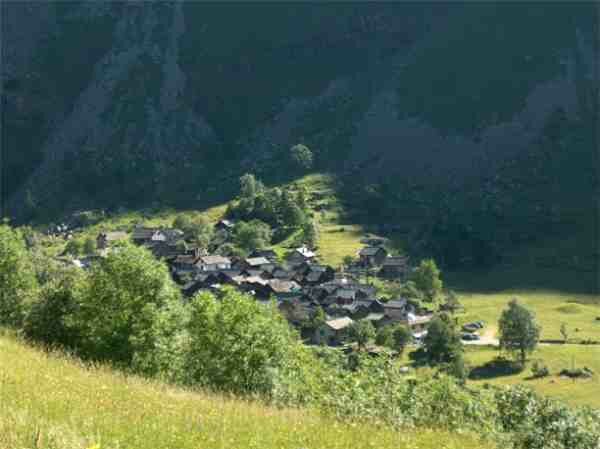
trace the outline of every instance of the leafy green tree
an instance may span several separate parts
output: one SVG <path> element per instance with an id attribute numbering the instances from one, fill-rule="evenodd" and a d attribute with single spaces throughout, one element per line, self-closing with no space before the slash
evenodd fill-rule
<path id="1" fill-rule="evenodd" d="M 400 354 L 402 354 L 407 346 L 412 342 L 413 338 L 412 334 L 410 330 L 407 326 L 398 325 L 393 328 L 392 332 L 393 346 L 392 348 Z"/>
<path id="2" fill-rule="evenodd" d="M 160 344 L 159 333 L 160 324 L 171 333 L 178 326 L 177 313 L 173 313 L 173 318 L 165 321 L 164 316 L 172 311 L 177 311 L 177 305 L 181 303 L 179 292 L 173 282 L 165 265 L 155 259 L 149 251 L 144 248 L 125 244 L 93 266 L 82 294 L 76 316 L 78 330 L 82 338 L 81 355 L 98 360 L 110 360 L 121 366 L 130 367 L 148 373 L 155 371 L 156 366 L 152 360 L 156 360 L 161 349 L 169 346 Z"/>
<path id="3" fill-rule="evenodd" d="M 258 220 L 253 220 L 249 222 L 241 221 L 235 224 L 233 235 L 233 240 L 236 246 L 248 252 L 257 249 L 264 249 L 269 245 L 272 237 L 272 232 L 269 226 L 265 223 Z"/>
<path id="4" fill-rule="evenodd" d="M 319 237 L 319 230 L 317 225 L 314 220 L 310 220 L 305 222 L 302 226 L 302 238 L 303 242 L 309 247 L 314 248 L 317 246 Z"/>
<path id="5" fill-rule="evenodd" d="M 443 284 L 440 278 L 440 271 L 432 258 L 427 260 L 423 260 L 413 273 L 411 279 L 414 283 L 417 289 L 422 292 L 425 300 L 433 303 L 443 290 Z"/>
<path id="6" fill-rule="evenodd" d="M 83 244 L 83 252 L 86 254 L 91 254 L 95 253 L 96 249 L 96 242 L 93 238 L 89 237 L 87 238 L 86 238 Z"/>
<path id="7" fill-rule="evenodd" d="M 313 331 L 318 329 L 325 323 L 327 318 L 323 308 L 319 305 L 314 311 L 311 316 L 307 327 Z"/>
<path id="8" fill-rule="evenodd" d="M 354 258 L 352 256 L 348 255 L 347 255 L 343 257 L 342 262 L 344 266 L 349 267 L 355 262 Z"/>
<path id="9" fill-rule="evenodd" d="M 5 224 L 0 224 L 0 325 L 18 327 L 22 324 L 28 310 L 38 291 L 38 284 L 33 266 L 23 238 L 20 232 Z"/>
<path id="10" fill-rule="evenodd" d="M 295 228 L 299 227 L 305 220 L 305 214 L 297 204 L 295 199 L 289 190 L 284 190 L 279 207 L 279 211 L 281 219 L 281 224 L 288 227 Z"/>
<path id="11" fill-rule="evenodd" d="M 449 363 L 455 358 L 457 353 L 462 353 L 463 349 L 459 333 L 455 325 L 447 314 L 440 314 L 432 319 L 428 327 L 428 332 L 424 340 L 424 346 L 429 362 L 434 364 L 445 363 Z"/>
<path id="12" fill-rule="evenodd" d="M 266 306 L 257 302 L 251 297 L 240 293 L 233 289 L 227 289 L 219 302 L 212 295 L 204 293 L 196 296 L 191 303 L 191 315 L 189 323 L 190 351 L 186 367 L 193 382 L 226 391 L 238 393 L 260 393 L 270 395 L 281 372 L 292 363 L 299 341 L 273 303 Z"/>
<path id="13" fill-rule="evenodd" d="M 67 242 L 67 243 L 65 247 L 64 253 L 67 254 L 74 256 L 77 256 L 83 253 L 84 249 L 84 243 L 82 240 L 78 239 L 72 239 Z"/>
<path id="14" fill-rule="evenodd" d="M 214 228 L 205 217 L 199 215 L 194 217 L 187 214 L 179 214 L 173 222 L 174 227 L 183 231 L 186 238 L 194 242 L 202 247 L 207 247 L 211 242 L 214 237 Z"/>
<path id="15" fill-rule="evenodd" d="M 400 290 L 400 296 L 410 299 L 423 299 L 423 294 L 417 287 L 414 281 L 409 280 L 401 285 Z"/>
<path id="16" fill-rule="evenodd" d="M 403 353 L 406 347 L 412 340 L 412 334 L 406 325 L 396 324 L 398 325 L 390 325 L 382 327 L 377 334 L 376 343 L 381 346 L 385 346 L 395 351 L 400 355 Z"/>
<path id="17" fill-rule="evenodd" d="M 537 323 L 534 313 L 523 306 L 515 299 L 509 302 L 508 308 L 503 311 L 498 323 L 500 338 L 500 348 L 514 354 L 518 358 L 523 365 L 526 360 L 527 354 L 533 352 L 537 346 L 540 334 L 540 327 Z"/>
<path id="18" fill-rule="evenodd" d="M 264 185 L 252 174 L 244 174 L 240 179 L 240 199 L 254 199 L 258 194 L 263 193 L 264 189 Z"/>
<path id="19" fill-rule="evenodd" d="M 307 170 L 313 167 L 313 154 L 311 150 L 305 145 L 301 144 L 297 144 L 292 146 L 290 150 L 290 155 L 292 163 L 297 167 L 301 169 Z"/>
<path id="20" fill-rule="evenodd" d="M 39 297 L 33 303 L 24 323 L 23 332 L 26 338 L 51 346 L 56 345 L 76 349 L 80 343 L 80 337 L 77 329 L 76 318 L 76 312 L 79 306 L 79 299 L 86 283 L 86 276 L 84 271 L 76 268 L 63 268 L 55 270 L 51 279 L 42 286 Z"/>
<path id="21" fill-rule="evenodd" d="M 359 348 L 360 349 L 364 349 L 369 341 L 373 340 L 376 336 L 375 328 L 371 322 L 365 320 L 361 320 L 353 323 L 349 328 L 348 332 L 348 336 L 349 340 L 357 343 Z"/>

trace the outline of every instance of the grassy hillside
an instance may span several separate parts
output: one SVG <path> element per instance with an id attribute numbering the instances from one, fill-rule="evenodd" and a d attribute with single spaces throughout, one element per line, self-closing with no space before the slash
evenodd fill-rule
<path id="1" fill-rule="evenodd" d="M 342 424 L 322 417 L 310 411 L 274 409 L 263 405 L 205 393 L 195 393 L 116 373 L 101 367 L 90 368 L 57 354 L 49 355 L 22 345 L 11 338 L 4 336 L 0 338 L 0 448 L 68 449 L 108 449 L 201 448 L 206 449 L 291 448 L 325 448 L 464 449 L 484 448 L 476 440 L 466 435 L 455 435 L 429 430 L 395 432 L 371 423 Z"/>

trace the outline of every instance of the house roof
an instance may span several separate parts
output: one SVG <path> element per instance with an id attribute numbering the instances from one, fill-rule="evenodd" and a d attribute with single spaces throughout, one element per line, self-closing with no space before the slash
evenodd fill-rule
<path id="1" fill-rule="evenodd" d="M 339 318 L 332 320 L 326 321 L 325 324 L 332 329 L 338 331 L 336 330 L 341 330 L 353 324 L 354 321 L 350 318 L 348 317 L 341 317 L 343 318 Z"/>
<path id="2" fill-rule="evenodd" d="M 179 255 L 175 258 L 174 262 L 176 263 L 183 264 L 188 264 L 193 265 L 197 260 L 197 258 L 193 255 Z"/>
<path id="3" fill-rule="evenodd" d="M 151 239 L 154 234 L 157 230 L 156 228 L 152 228 L 142 227 L 139 226 L 134 228 L 132 235 L 133 240 L 134 239 Z"/>
<path id="4" fill-rule="evenodd" d="M 268 281 L 264 279 L 259 276 L 247 276 L 243 281 L 243 282 L 251 284 L 259 284 L 264 286 L 269 284 L 269 281 Z"/>
<path id="5" fill-rule="evenodd" d="M 264 257 L 251 257 L 253 258 L 249 258 L 245 259 L 245 262 L 251 266 L 257 266 L 270 264 L 270 261 Z"/>
<path id="6" fill-rule="evenodd" d="M 128 234 L 126 232 L 118 231 L 113 231 L 109 232 L 101 233 L 100 235 L 108 241 L 115 241 L 124 240 L 128 238 Z"/>
<path id="7" fill-rule="evenodd" d="M 363 319 L 370 321 L 378 321 L 382 320 L 385 316 L 383 313 L 370 313 Z"/>
<path id="8" fill-rule="evenodd" d="M 316 282 L 320 280 L 323 274 L 323 272 L 315 271 L 317 272 L 311 272 L 307 275 L 306 275 L 305 279 L 310 282 Z"/>
<path id="9" fill-rule="evenodd" d="M 363 248 L 362 248 L 359 253 L 360 256 L 374 256 L 379 252 L 383 250 L 383 248 L 382 247 L 368 246 Z"/>
<path id="10" fill-rule="evenodd" d="M 387 303 L 383 303 L 384 308 L 387 309 L 402 309 L 406 308 L 407 304 L 407 300 L 402 298 L 402 299 L 388 301 Z"/>
<path id="11" fill-rule="evenodd" d="M 182 230 L 172 228 L 168 228 L 166 229 L 162 229 L 157 232 L 159 232 L 163 234 L 167 240 L 173 240 L 182 238 L 184 234 Z"/>
<path id="12" fill-rule="evenodd" d="M 274 250 L 270 249 L 267 249 L 263 250 L 254 250 L 250 255 L 250 257 L 276 257 L 276 254 Z"/>
<path id="13" fill-rule="evenodd" d="M 234 222 L 230 220 L 226 219 L 222 219 L 217 222 L 217 226 L 223 226 L 227 228 L 231 228 L 234 226 Z"/>
<path id="14" fill-rule="evenodd" d="M 200 258 L 200 262 L 203 264 L 207 265 L 220 264 L 230 264 L 231 262 L 229 258 L 217 255 L 213 255 L 211 256 L 205 256 Z"/>
<path id="15" fill-rule="evenodd" d="M 308 259 L 310 258 L 314 258 L 317 254 L 306 247 L 304 246 L 294 249 L 294 253 L 297 253 Z"/>
<path id="16" fill-rule="evenodd" d="M 407 265 L 408 259 L 406 256 L 388 256 L 383 262 L 383 266 L 403 266 Z"/>
<path id="17" fill-rule="evenodd" d="M 348 299 L 354 299 L 356 295 L 356 291 L 351 289 L 339 289 L 335 292 L 335 296 L 339 298 Z"/>
<path id="18" fill-rule="evenodd" d="M 296 282 L 292 281 L 288 281 L 276 279 L 273 279 L 267 282 L 276 293 L 286 293 L 294 291 L 299 289 L 300 287 Z"/>

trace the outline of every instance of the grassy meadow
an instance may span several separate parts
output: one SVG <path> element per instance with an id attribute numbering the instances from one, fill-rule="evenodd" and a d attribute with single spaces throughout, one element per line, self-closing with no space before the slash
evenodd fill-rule
<path id="1" fill-rule="evenodd" d="M 399 432 L 371 423 L 340 423 L 308 410 L 274 409 L 259 403 L 200 392 L 192 392 L 113 372 L 105 367 L 89 367 L 60 354 L 47 354 L 24 345 L 7 336 L 0 336 L 0 448 L 15 449 L 146 449 L 150 448 L 209 449 L 269 449 L 365 448 L 384 449 L 481 449 L 490 447 L 467 435 L 456 435 L 434 430 L 408 430 Z"/>
<path id="2" fill-rule="evenodd" d="M 600 346 L 592 346 L 567 344 L 568 345 L 542 345 L 531 355 L 530 360 L 542 360 L 550 370 L 550 376 L 532 380 L 529 367 L 520 373 L 506 374 L 501 374 L 496 371 L 487 375 L 483 374 L 480 379 L 469 381 L 473 385 L 481 385 L 487 383 L 495 385 L 509 385 L 521 383 L 534 389 L 539 393 L 564 401 L 568 404 L 582 406 L 589 406 L 600 409 Z M 490 347 L 478 347 L 472 346 L 467 349 L 466 358 L 472 368 L 481 369 L 498 355 L 498 350 Z M 579 379 L 575 380 L 559 376 L 559 372 L 563 369 L 572 367 L 579 368 L 588 367 L 594 371 L 595 375 L 592 379 Z"/>

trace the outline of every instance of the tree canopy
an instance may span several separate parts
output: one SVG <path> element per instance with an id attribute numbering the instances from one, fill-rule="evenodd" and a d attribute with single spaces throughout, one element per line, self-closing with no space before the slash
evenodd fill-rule
<path id="1" fill-rule="evenodd" d="M 505 350 L 513 354 L 518 357 L 521 363 L 525 362 L 528 353 L 533 352 L 537 346 L 539 339 L 540 331 L 540 327 L 537 323 L 534 313 L 523 306 L 515 298 L 509 302 L 508 308 L 503 311 L 498 323 L 500 338 L 500 348 Z"/>
<path id="2" fill-rule="evenodd" d="M 33 266 L 23 238 L 21 232 L 12 228 L 6 224 L 0 224 L 0 325 L 17 326 L 21 324 L 26 313 L 38 290 L 38 284 Z"/>

